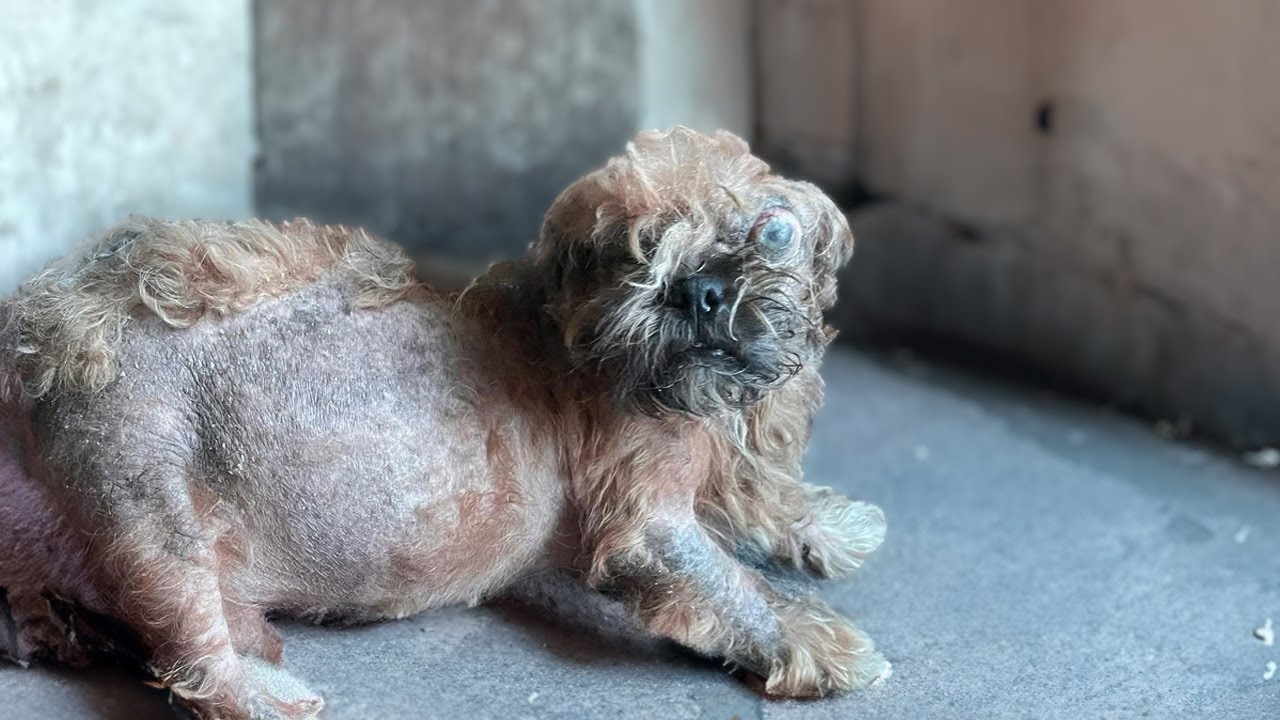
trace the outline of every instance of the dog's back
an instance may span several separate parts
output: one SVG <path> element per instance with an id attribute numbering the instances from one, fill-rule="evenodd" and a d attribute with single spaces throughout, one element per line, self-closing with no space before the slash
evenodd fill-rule
<path id="1" fill-rule="evenodd" d="M 355 303 L 361 307 L 384 306 L 404 296 L 416 286 L 412 262 L 398 247 L 354 230 L 295 221 L 277 226 L 262 222 L 224 223 L 193 221 L 172 222 L 136 217 L 85 243 L 28 281 L 7 301 L 0 350 L 0 403 L 15 405 L 38 398 L 54 390 L 96 391 L 116 377 L 116 350 L 124 326 L 132 315 L 146 311 L 174 328 L 189 327 L 204 316 L 236 314 L 261 300 L 309 283 L 330 272 L 349 272 L 356 286 Z"/>

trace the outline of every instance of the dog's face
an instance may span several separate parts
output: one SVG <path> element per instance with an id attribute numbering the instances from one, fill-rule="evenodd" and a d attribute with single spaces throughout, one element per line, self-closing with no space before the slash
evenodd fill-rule
<path id="1" fill-rule="evenodd" d="M 560 196 L 549 211 L 533 254 L 541 276 L 547 280 L 548 306 L 575 363 L 606 373 L 619 399 L 647 412 L 670 410 L 705 416 L 748 405 L 819 357 L 830 337 L 821 315 L 835 300 L 835 272 L 851 254 L 853 239 L 846 220 L 831 201 L 813 185 L 772 176 L 766 164 L 750 154 L 745 142 L 723 131 L 710 138 L 682 127 L 664 133 L 642 133 L 604 168 L 577 181 Z"/>

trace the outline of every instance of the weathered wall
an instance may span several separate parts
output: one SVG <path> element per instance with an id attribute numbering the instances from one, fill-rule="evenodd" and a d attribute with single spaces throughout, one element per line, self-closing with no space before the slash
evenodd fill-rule
<path id="1" fill-rule="evenodd" d="M 1211 5 L 1193 0 L 974 0 L 862 0 L 856 4 L 854 61 L 844 75 L 857 85 L 854 137 L 848 141 L 860 181 L 897 203 L 856 214 L 863 251 L 850 272 L 845 312 L 867 325 L 958 340 L 1021 358 L 1080 385 L 1159 415 L 1188 418 L 1211 432 L 1245 444 L 1280 441 L 1280 287 L 1280 129 L 1280 43 L 1280 7 L 1269 0 L 1239 0 Z M 791 53 L 795 63 L 816 62 L 811 44 Z M 848 49 L 826 48 L 821 55 L 844 64 Z M 805 4 L 766 0 L 792 13 Z"/>
<path id="2" fill-rule="evenodd" d="M 858 36 L 863 24 L 859 20 L 863 7 L 859 0 L 756 0 L 755 65 L 757 72 L 757 128 L 754 150 L 767 157 L 781 171 L 802 175 L 835 191 L 856 176 L 861 152 L 858 143 L 862 107 L 858 100 L 860 64 L 856 53 L 863 48 Z"/>
<path id="3" fill-rule="evenodd" d="M 259 208 L 267 217 L 284 218 L 299 215 L 364 226 L 421 251 L 485 259 L 520 253 L 536 235 L 543 214 L 561 188 L 620 149 L 636 126 L 638 85 L 635 15 L 632 0 L 526 0 L 429 3 L 407 0 L 319 3 L 308 0 L 258 0 L 256 22 L 259 126 L 262 152 L 256 183 Z"/>
<path id="4" fill-rule="evenodd" d="M 752 54 L 752 4 L 739 0 L 636 0 L 640 82 L 639 127 L 647 129 L 685 125 L 706 133 L 726 129 L 749 138 L 755 130 L 754 105 L 755 66 Z"/>
<path id="5" fill-rule="evenodd" d="M 22 279 L 78 241 L 133 213 L 214 218 L 244 217 L 251 213 L 252 129 L 249 12 L 247 0 L 119 0 L 115 2 L 7 0 L 0 7 L 0 293 L 8 292 Z"/>
<path id="6" fill-rule="evenodd" d="M 12 0 L 0 6 L 0 293 L 70 246 L 132 213 L 190 217 L 243 217 L 255 212 L 280 219 L 299 215 L 366 226 L 429 253 L 475 261 L 520 253 L 536 233 L 543 212 L 561 188 L 611 155 L 639 128 L 687 124 L 708 131 L 722 126 L 749 136 L 753 124 L 749 5 L 733 0 L 516 0 L 434 3 L 400 0 L 318 3 L 305 0 L 127 0 L 112 2 Z"/>
<path id="7" fill-rule="evenodd" d="M 274 219 L 300 215 L 369 227 L 424 254 L 483 261 L 523 253 L 556 193 L 621 149 L 637 129 L 684 124 L 708 131 L 724 127 L 749 136 L 752 128 L 751 6 L 738 0 L 524 0 L 430 3 L 407 0 L 319 3 L 308 0 L 257 0 L 257 57 L 259 120 L 262 149 L 256 184 L 260 211 Z"/>

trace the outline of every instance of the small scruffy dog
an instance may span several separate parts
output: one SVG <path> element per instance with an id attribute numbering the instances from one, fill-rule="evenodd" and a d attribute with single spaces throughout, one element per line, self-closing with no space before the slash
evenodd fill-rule
<path id="1" fill-rule="evenodd" d="M 399 618 L 447 603 L 476 602 L 537 571 L 572 567 L 593 586 L 623 599 L 649 631 L 763 677 L 771 695 L 812 696 L 868 685 L 890 670 L 867 636 L 813 595 L 771 584 L 756 565 L 840 578 L 855 569 L 884 537 L 880 509 L 802 482 L 800 461 L 823 390 L 817 367 L 832 334 L 821 315 L 835 301 L 835 273 L 853 250 L 850 229 L 835 205 L 814 186 L 777 177 L 730 133 L 705 136 L 682 128 L 637 136 L 622 155 L 570 186 L 554 203 L 528 259 L 497 265 L 459 294 L 425 288 L 402 250 L 358 231 L 307 224 L 169 222 L 135 218 L 54 263 L 0 306 L 0 656 L 80 663 L 101 651 L 138 659 L 187 711 L 201 718 L 303 718 L 319 712 L 321 700 L 279 669 L 283 643 L 266 615 L 350 623 Z"/>

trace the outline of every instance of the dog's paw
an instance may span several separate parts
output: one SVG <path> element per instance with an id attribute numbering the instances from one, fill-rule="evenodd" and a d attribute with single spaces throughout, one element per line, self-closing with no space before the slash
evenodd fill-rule
<path id="1" fill-rule="evenodd" d="M 193 720 L 309 720 L 316 717 L 323 708 L 323 700 L 294 676 L 269 662 L 255 657 L 240 656 L 243 672 L 243 685 L 238 685 L 236 689 L 225 688 L 209 697 L 192 696 L 176 689 L 171 693 L 170 702 L 181 717 Z"/>
<path id="2" fill-rule="evenodd" d="M 832 579 L 844 577 L 860 567 L 865 557 L 879 547 L 885 537 L 886 527 L 885 516 L 879 507 L 863 502 L 850 501 L 828 487 L 814 487 L 809 493 L 810 517 L 795 528 L 804 567 L 817 576 Z"/>
<path id="3" fill-rule="evenodd" d="M 251 709 L 251 720 L 305 720 L 316 717 L 323 708 L 323 700 L 294 676 L 269 662 L 256 658 L 245 658 L 244 662 L 248 681 L 255 696 Z"/>
<path id="4" fill-rule="evenodd" d="M 892 674 L 891 665 L 875 648 L 870 638 L 846 619 L 820 605 L 804 607 L 788 619 L 786 630 L 788 641 L 782 655 L 773 661 L 765 682 L 765 690 L 768 694 L 782 697 L 811 698 L 865 687 L 882 682 Z"/>

